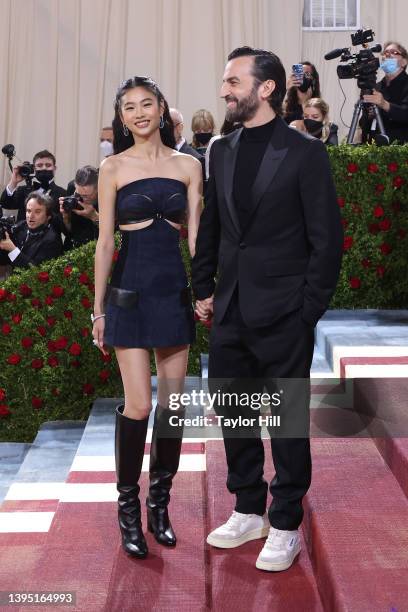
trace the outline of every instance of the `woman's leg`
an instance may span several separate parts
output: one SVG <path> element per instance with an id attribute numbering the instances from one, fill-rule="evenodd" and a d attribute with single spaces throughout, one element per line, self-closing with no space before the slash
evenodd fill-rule
<path id="1" fill-rule="evenodd" d="M 151 385 L 149 355 L 148 351 L 144 349 L 133 349 L 115 348 L 123 383 L 125 399 L 125 405 L 116 407 L 115 453 L 118 496 L 118 516 L 123 548 L 128 554 L 140 558 L 146 557 L 148 551 L 146 542 L 142 531 L 140 502 L 139 497 L 139 480 L 142 467 L 149 415 L 151 406 Z"/>
<path id="2" fill-rule="evenodd" d="M 157 541 L 167 546 L 175 546 L 176 538 L 169 519 L 167 507 L 170 500 L 170 491 L 173 479 L 178 469 L 183 433 L 183 425 L 171 427 L 169 423 L 169 417 L 176 414 L 180 417 L 184 417 L 184 410 L 178 409 L 177 413 L 169 409 L 169 397 L 171 393 L 182 393 L 183 389 L 187 365 L 189 346 L 179 346 L 169 348 L 155 349 L 155 357 L 157 370 L 158 388 L 157 393 L 158 401 L 156 407 L 150 454 L 150 480 L 149 495 L 146 501 L 148 510 L 148 528 L 154 534 Z"/>

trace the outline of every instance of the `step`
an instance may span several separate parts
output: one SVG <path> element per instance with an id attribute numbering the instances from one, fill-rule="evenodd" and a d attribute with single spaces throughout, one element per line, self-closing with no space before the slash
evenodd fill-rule
<path id="1" fill-rule="evenodd" d="M 264 572 L 255 568 L 256 559 L 264 543 L 264 540 L 255 540 L 232 550 L 217 549 L 207 545 L 208 565 L 210 574 L 209 581 L 212 587 L 211 605 L 213 610 L 232 610 L 236 612 L 245 612 L 249 610 L 278 610 L 318 612 L 323 610 L 312 567 L 304 542 L 302 552 L 289 570 L 281 572 Z M 223 441 L 208 441 L 206 445 L 207 479 L 207 533 L 226 521 L 233 510 L 235 499 L 228 491 L 225 484 L 227 474 Z M 273 473 L 269 443 L 265 443 L 266 458 L 265 465 L 265 476 L 272 480 Z"/>
<path id="2" fill-rule="evenodd" d="M 0 444 L 0 463 L 1 467 L 0 474 L 0 505 L 6 495 L 10 485 L 18 472 L 30 448 L 31 444 L 27 443 L 21 443 L 5 442 Z"/>
<path id="3" fill-rule="evenodd" d="M 312 485 L 304 501 L 305 516 L 304 525 L 305 535 L 324 609 L 339 612 L 354 610 L 404 610 L 408 599 L 408 502 L 399 485 L 371 439 L 312 439 L 313 475 Z"/>

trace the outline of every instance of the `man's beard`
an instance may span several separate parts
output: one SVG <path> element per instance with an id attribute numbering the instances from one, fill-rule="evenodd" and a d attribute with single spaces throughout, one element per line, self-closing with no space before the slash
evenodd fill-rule
<path id="1" fill-rule="evenodd" d="M 257 92 L 258 86 L 255 85 L 248 96 L 239 100 L 233 96 L 226 96 L 226 102 L 231 101 L 237 102 L 234 108 L 227 108 L 225 117 L 228 122 L 235 123 L 242 123 L 251 120 L 255 115 L 259 107 L 260 102 L 257 96 Z"/>

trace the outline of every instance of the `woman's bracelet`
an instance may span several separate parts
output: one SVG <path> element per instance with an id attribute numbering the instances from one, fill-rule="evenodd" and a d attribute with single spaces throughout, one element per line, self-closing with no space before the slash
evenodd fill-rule
<path id="1" fill-rule="evenodd" d="M 98 320 L 98 319 L 103 318 L 107 315 L 104 314 L 101 314 L 94 316 L 94 314 L 91 314 L 91 319 L 92 323 L 93 323 Z"/>

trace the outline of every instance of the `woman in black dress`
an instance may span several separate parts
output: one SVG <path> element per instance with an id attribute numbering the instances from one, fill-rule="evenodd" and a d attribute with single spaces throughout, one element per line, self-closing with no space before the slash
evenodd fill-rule
<path id="1" fill-rule="evenodd" d="M 142 530 L 138 483 L 141 471 L 149 416 L 152 402 L 149 348 L 154 350 L 158 380 L 157 399 L 150 454 L 150 484 L 147 502 L 148 527 L 159 543 L 174 547 L 176 538 L 169 519 L 167 508 L 172 480 L 178 468 L 182 437 L 182 428 L 169 427 L 169 393 L 178 393 L 182 391 L 186 371 L 189 347 L 195 336 L 191 295 L 179 245 L 179 232 L 183 219 L 187 218 L 189 251 L 193 257 L 201 207 L 202 177 L 201 164 L 194 158 L 174 150 L 173 126 L 167 103 L 155 82 L 148 77 L 135 77 L 123 82 L 116 95 L 114 127 L 114 154 L 102 162 L 99 178 L 99 235 L 95 258 L 95 300 L 93 320 L 94 343 L 106 354 L 106 346 L 114 346 L 124 387 L 125 404 L 116 408 L 115 454 L 118 492 L 118 515 L 124 550 L 133 556 L 143 558 L 147 555 L 147 546 Z M 108 285 L 114 248 L 115 220 L 121 232 L 121 248 Z"/>

